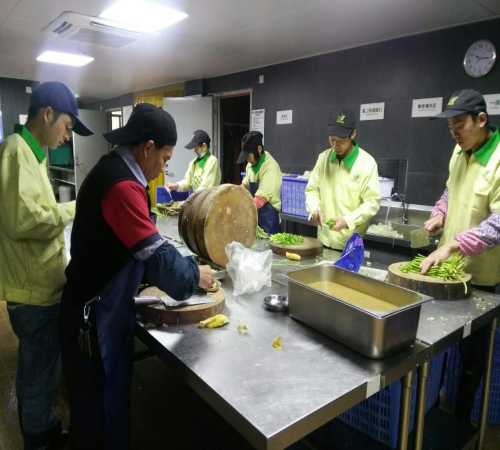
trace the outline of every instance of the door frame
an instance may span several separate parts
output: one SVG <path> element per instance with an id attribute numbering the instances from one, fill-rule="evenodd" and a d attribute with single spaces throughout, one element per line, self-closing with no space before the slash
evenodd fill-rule
<path id="1" fill-rule="evenodd" d="M 212 141 L 213 143 L 212 148 L 215 155 L 219 161 L 222 161 L 221 149 L 220 149 L 222 125 L 220 110 L 221 110 L 220 104 L 222 99 L 232 97 L 250 96 L 249 109 L 249 125 L 250 127 L 253 95 L 253 88 L 246 88 L 237 90 L 220 92 L 221 93 L 211 93 L 207 94 L 214 98 L 213 105 L 213 120 Z"/>

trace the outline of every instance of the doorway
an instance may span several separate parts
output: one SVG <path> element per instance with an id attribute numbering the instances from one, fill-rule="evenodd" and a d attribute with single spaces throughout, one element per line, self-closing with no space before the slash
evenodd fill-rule
<path id="1" fill-rule="evenodd" d="M 242 179 L 241 174 L 245 169 L 246 163 L 241 164 L 237 164 L 237 160 L 241 149 L 241 138 L 249 131 L 250 121 L 250 115 L 251 99 L 249 91 L 248 93 L 229 96 L 222 96 L 219 103 L 220 119 L 220 156 L 222 168 L 222 183 L 240 184 Z"/>

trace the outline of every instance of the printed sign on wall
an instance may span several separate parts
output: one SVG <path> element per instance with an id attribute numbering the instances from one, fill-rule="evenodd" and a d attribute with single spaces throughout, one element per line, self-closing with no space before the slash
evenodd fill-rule
<path id="1" fill-rule="evenodd" d="M 485 100 L 487 105 L 487 111 L 489 115 L 500 115 L 500 94 L 491 94 L 487 95 L 484 95 Z"/>
<path id="2" fill-rule="evenodd" d="M 361 104 L 360 109 L 360 121 L 375 120 L 384 120 L 385 102 L 377 102 L 379 103 Z"/>
<path id="3" fill-rule="evenodd" d="M 412 117 L 432 117 L 442 112 L 443 101 L 443 97 L 435 97 L 437 98 L 432 98 L 414 99 L 412 103 Z"/>
<path id="4" fill-rule="evenodd" d="M 265 109 L 255 109 L 251 111 L 250 128 L 251 131 L 258 131 L 264 135 L 265 117 Z"/>
<path id="5" fill-rule="evenodd" d="M 276 122 L 278 124 L 292 124 L 293 114 L 293 110 L 283 110 L 281 111 L 277 111 Z"/>

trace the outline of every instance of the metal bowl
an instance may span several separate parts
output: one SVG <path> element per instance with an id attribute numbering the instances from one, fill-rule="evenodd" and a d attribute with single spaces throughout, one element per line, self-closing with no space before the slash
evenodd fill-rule
<path id="1" fill-rule="evenodd" d="M 264 298 L 263 304 L 264 308 L 270 311 L 277 312 L 282 312 L 288 310 L 288 300 L 287 296 L 272 294 L 274 295 L 269 295 Z"/>

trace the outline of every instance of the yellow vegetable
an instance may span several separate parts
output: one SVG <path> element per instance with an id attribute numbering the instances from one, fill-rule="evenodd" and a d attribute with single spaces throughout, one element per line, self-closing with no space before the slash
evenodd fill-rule
<path id="1" fill-rule="evenodd" d="M 282 338 L 281 336 L 277 336 L 272 342 L 272 347 L 277 350 L 282 350 Z"/>
<path id="2" fill-rule="evenodd" d="M 240 323 L 237 328 L 237 330 L 240 335 L 244 335 L 248 334 L 248 328 L 246 324 L 242 323 Z"/>
<path id="3" fill-rule="evenodd" d="M 218 314 L 216 315 L 206 319 L 199 322 L 199 328 L 216 328 L 221 327 L 225 325 L 229 322 L 228 318 L 223 314 Z"/>
<path id="4" fill-rule="evenodd" d="M 288 259 L 296 261 L 300 261 L 301 260 L 301 256 L 298 254 L 290 252 L 286 252 L 285 255 Z"/>

